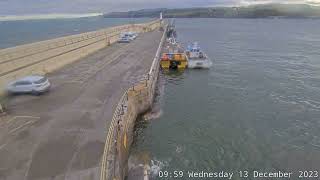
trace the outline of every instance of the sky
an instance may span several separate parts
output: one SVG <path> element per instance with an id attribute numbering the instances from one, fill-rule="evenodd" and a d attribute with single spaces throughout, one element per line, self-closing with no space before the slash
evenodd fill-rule
<path id="1" fill-rule="evenodd" d="M 174 8 L 197 7 L 222 6 L 243 6 L 255 4 L 268 3 L 303 3 L 315 5 L 320 5 L 320 0 L 0 0 L 0 15 L 19 15 L 36 14 L 59 13 L 94 13 L 99 12 L 103 13 L 108 12 L 133 10 L 153 8 Z"/>

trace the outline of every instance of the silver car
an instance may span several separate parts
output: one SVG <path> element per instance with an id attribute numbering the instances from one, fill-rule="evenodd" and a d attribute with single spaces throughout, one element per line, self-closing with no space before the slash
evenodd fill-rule
<path id="1" fill-rule="evenodd" d="M 121 36 L 118 41 L 118 43 L 130 43 L 130 41 L 131 41 L 129 37 L 125 36 Z"/>
<path id="2" fill-rule="evenodd" d="M 35 95 L 38 95 L 42 93 L 47 92 L 50 88 L 51 85 L 49 81 L 46 77 L 37 75 L 31 75 L 33 76 L 28 76 L 17 80 L 8 84 L 7 89 L 8 93 L 12 94 L 23 93 L 31 93 Z"/>
<path id="3" fill-rule="evenodd" d="M 126 34 L 131 40 L 135 40 L 138 36 L 138 34 L 134 32 L 127 32 Z"/>

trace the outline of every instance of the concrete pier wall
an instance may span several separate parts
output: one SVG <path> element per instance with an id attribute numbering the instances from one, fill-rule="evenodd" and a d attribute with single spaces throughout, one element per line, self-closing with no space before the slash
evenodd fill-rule
<path id="1" fill-rule="evenodd" d="M 43 75 L 54 71 L 81 58 L 90 54 L 115 42 L 116 42 L 121 32 L 133 31 L 141 33 L 154 30 L 160 26 L 160 21 L 156 20 L 145 24 L 132 24 L 113 27 L 96 31 L 90 32 L 44 41 L 19 46 L 0 50 L 0 95 L 4 93 L 4 89 L 7 83 L 18 78 L 28 75 L 37 74 Z"/>
<path id="2" fill-rule="evenodd" d="M 108 132 L 105 145 L 104 153 L 102 159 L 101 173 L 100 180 L 123 180 L 127 174 L 128 170 L 128 160 L 130 148 L 133 140 L 133 135 L 135 122 L 139 114 L 145 113 L 147 111 L 151 108 L 153 103 L 156 85 L 158 77 L 160 66 L 159 62 L 161 49 L 165 40 L 166 29 L 162 37 L 161 41 L 152 65 L 149 72 L 144 79 L 137 83 L 132 87 L 126 91 L 120 100 L 118 105 L 114 113 L 112 121 L 110 126 Z"/>

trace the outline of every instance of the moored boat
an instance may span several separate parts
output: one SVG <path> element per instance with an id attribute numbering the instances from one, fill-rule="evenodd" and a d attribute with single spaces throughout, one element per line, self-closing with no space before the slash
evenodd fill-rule
<path id="1" fill-rule="evenodd" d="M 183 47 L 182 49 L 180 45 L 176 40 L 176 35 L 175 30 L 172 26 L 171 29 L 167 34 L 167 40 L 164 45 L 165 48 L 163 48 L 162 55 L 160 63 L 161 68 L 164 69 L 179 70 L 183 70 L 187 68 L 187 58 L 185 53 L 184 52 Z"/>
<path id="2" fill-rule="evenodd" d="M 187 66 L 187 59 L 184 53 L 163 53 L 160 63 L 161 67 L 164 69 L 185 69 Z"/>
<path id="3" fill-rule="evenodd" d="M 199 43 L 194 43 L 191 45 L 189 45 L 185 53 L 186 53 L 188 64 L 188 68 L 200 69 L 204 68 L 205 69 L 209 68 L 212 66 L 212 62 L 211 61 L 204 52 L 203 52 L 198 44 Z"/>

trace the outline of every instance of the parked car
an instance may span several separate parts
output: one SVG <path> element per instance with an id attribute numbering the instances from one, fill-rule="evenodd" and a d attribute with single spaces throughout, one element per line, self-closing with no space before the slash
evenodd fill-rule
<path id="1" fill-rule="evenodd" d="M 49 81 L 46 77 L 38 75 L 33 75 L 31 76 L 27 76 L 12 82 L 8 84 L 7 89 L 8 93 L 12 94 L 23 93 L 31 93 L 35 95 L 38 95 L 45 92 L 49 91 L 51 85 Z"/>
<path id="2" fill-rule="evenodd" d="M 126 33 L 122 33 L 119 38 L 118 42 L 126 42 L 130 41 L 128 42 L 135 40 L 137 38 L 138 34 L 134 32 L 124 32 Z"/>
<path id="3" fill-rule="evenodd" d="M 134 32 L 127 32 L 126 34 L 131 40 L 135 40 L 138 36 L 138 34 Z"/>
<path id="4" fill-rule="evenodd" d="M 118 43 L 128 43 L 132 40 L 128 37 L 126 36 L 120 36 L 119 40 L 118 38 Z"/>

